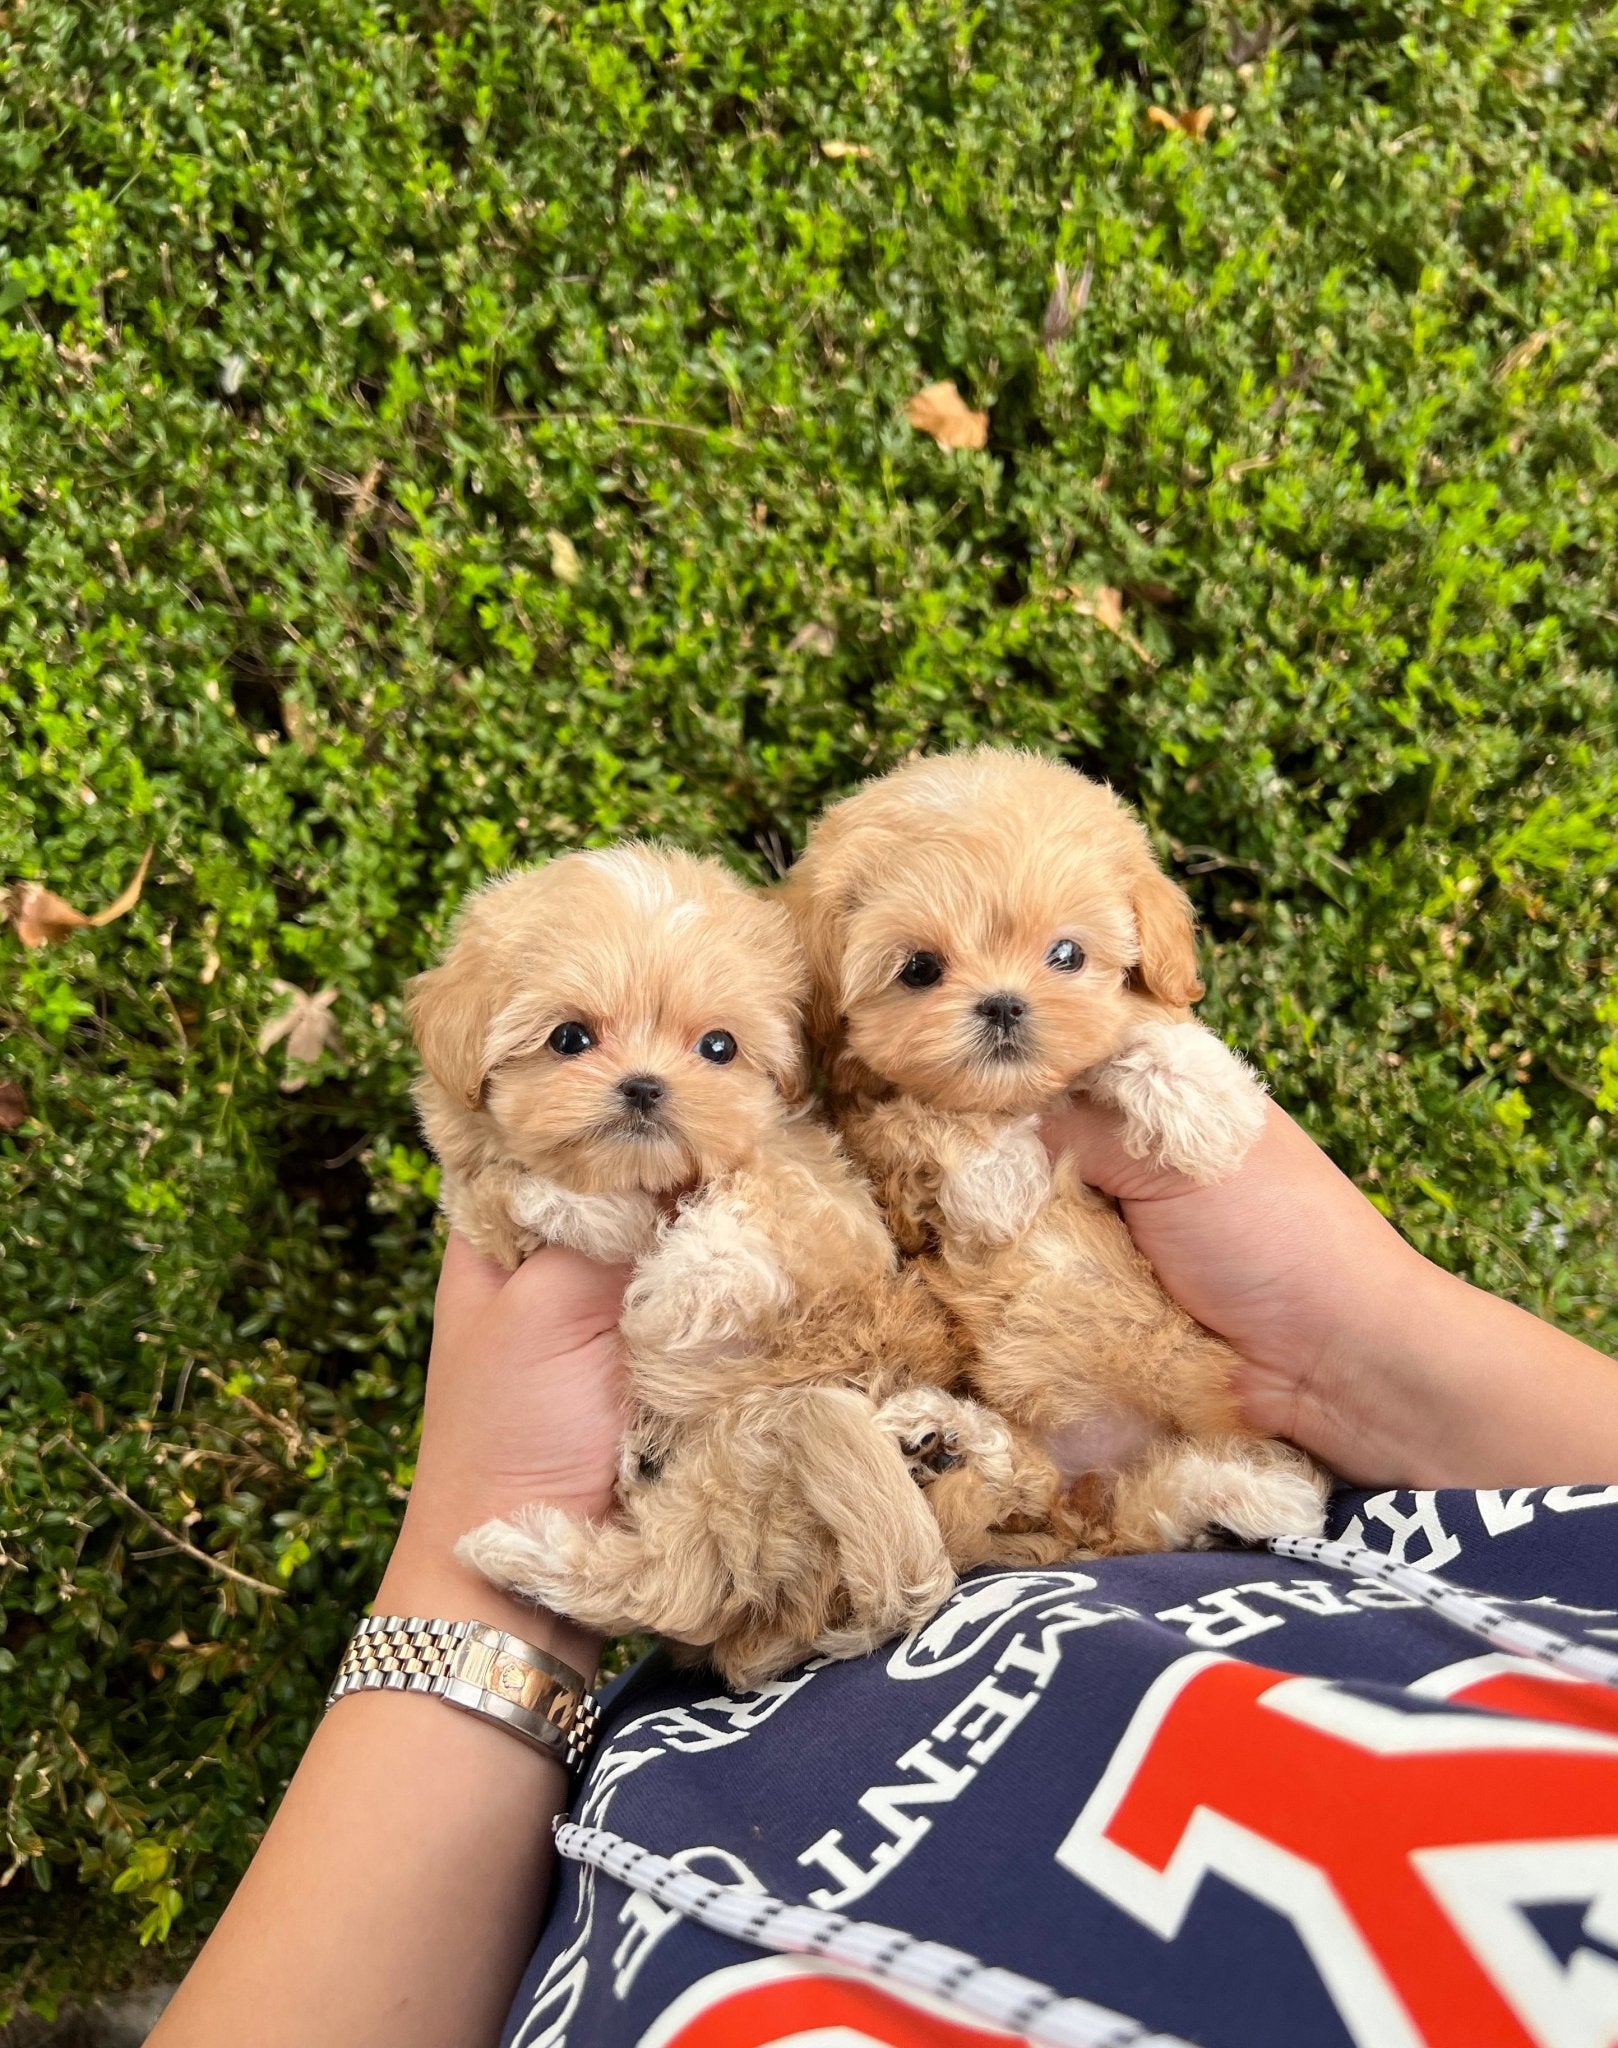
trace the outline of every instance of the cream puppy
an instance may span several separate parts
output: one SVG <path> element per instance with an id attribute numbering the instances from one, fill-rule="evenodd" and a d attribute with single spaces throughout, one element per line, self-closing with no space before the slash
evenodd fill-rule
<path id="1" fill-rule="evenodd" d="M 1130 1151 L 1204 1181 L 1233 1171 L 1262 1127 L 1263 1091 L 1246 1066 L 1189 1015 L 1200 993 L 1189 900 L 1156 866 L 1143 828 L 1107 790 L 1061 765 L 1023 753 L 985 751 L 915 762 L 866 787 L 822 818 L 786 887 L 812 966 L 811 1029 L 826 1063 L 835 1118 L 852 1155 L 868 1169 L 898 1243 L 913 1255 L 973 1346 L 972 1382 L 986 1404 L 1055 1445 L 1068 1469 L 1088 1471 L 1086 1548 L 1130 1551 L 1195 1546 L 1226 1530 L 1248 1539 L 1320 1529 L 1326 1484 L 1302 1453 L 1243 1431 L 1234 1396 L 1235 1354 L 1166 1298 L 1111 1204 L 1083 1186 L 1066 1162 L 1052 1167 L 1036 1134 L 1039 1117 L 1075 1089 L 1118 1107 Z"/>
<path id="2" fill-rule="evenodd" d="M 869 1192 L 834 1136 L 802 1107 L 802 1004 L 808 978 L 787 911 L 711 862 L 633 844 L 570 855 L 487 888 L 463 910 L 446 960 L 410 985 L 409 1012 L 426 1070 L 416 1090 L 425 1132 L 442 1165 L 442 1206 L 471 1242 L 509 1268 L 541 1244 L 562 1244 L 632 1269 L 622 1322 L 634 1408 L 612 1522 L 592 1527 L 544 1505 L 468 1535 L 462 1553 L 492 1578 L 607 1632 L 652 1628 L 707 1654 L 734 1684 L 756 1683 L 812 1653 L 853 1654 L 917 1623 L 946 1595 L 956 1562 L 978 1562 L 993 1529 L 1043 1555 L 1058 1476 L 1000 1420 L 945 1390 L 960 1379 L 961 1356 L 939 1308 L 913 1276 L 903 1276 Z"/>

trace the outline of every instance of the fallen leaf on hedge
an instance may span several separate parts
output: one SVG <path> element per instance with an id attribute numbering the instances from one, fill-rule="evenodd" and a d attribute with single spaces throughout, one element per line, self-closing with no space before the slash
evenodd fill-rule
<path id="1" fill-rule="evenodd" d="M 1150 123 L 1168 130 L 1177 130 L 1194 140 L 1202 140 L 1210 124 L 1215 109 L 1210 105 L 1175 113 L 1154 104 L 1148 111 L 1147 118 Z"/>
<path id="2" fill-rule="evenodd" d="M 1074 606 L 1080 613 L 1093 618 L 1111 632 L 1120 633 L 1123 621 L 1122 591 L 1112 586 L 1098 586 L 1093 589 L 1074 591 Z"/>
<path id="3" fill-rule="evenodd" d="M 282 722 L 288 736 L 304 755 L 313 755 L 319 744 L 319 736 L 308 713 L 298 699 L 289 692 L 282 697 L 280 703 Z"/>
<path id="4" fill-rule="evenodd" d="M 791 653 L 806 651 L 822 657 L 831 655 L 837 648 L 837 637 L 835 631 L 822 621 L 808 621 L 797 630 L 788 644 L 787 651 Z"/>
<path id="5" fill-rule="evenodd" d="M 0 1131 L 9 1132 L 16 1130 L 29 1114 L 27 1102 L 22 1087 L 14 1080 L 8 1079 L 0 1082 Z"/>
<path id="6" fill-rule="evenodd" d="M 915 429 L 930 436 L 942 446 L 953 449 L 982 449 L 987 443 L 989 414 L 969 408 L 962 399 L 954 382 L 946 379 L 927 386 L 908 401 L 905 409 L 907 421 Z"/>
<path id="7" fill-rule="evenodd" d="M 821 154 L 831 160 L 850 158 L 865 160 L 873 157 L 873 151 L 869 146 L 841 140 L 826 140 L 819 143 Z"/>
<path id="8" fill-rule="evenodd" d="M 1497 382 L 1503 380 L 1530 363 L 1548 345 L 1560 328 L 1561 322 L 1552 328 L 1538 330 L 1506 352 L 1495 365 L 1492 375 Z"/>
<path id="9" fill-rule="evenodd" d="M 1125 626 L 1122 592 L 1114 586 L 1098 586 L 1091 589 L 1075 588 L 1070 594 L 1075 610 L 1082 615 L 1091 618 L 1129 647 L 1148 668 L 1155 667 L 1155 662 L 1138 638 Z"/>
<path id="10" fill-rule="evenodd" d="M 138 902 L 154 849 L 148 846 L 131 881 L 115 899 L 100 912 L 85 914 L 39 883 L 25 883 L 12 890 L 6 900 L 6 912 L 11 916 L 18 938 L 26 947 L 35 948 L 64 939 L 78 929 L 103 927 L 124 915 Z"/>
<path id="11" fill-rule="evenodd" d="M 296 1068 L 312 1066 L 324 1052 L 340 1050 L 340 1037 L 330 1010 L 340 994 L 336 988 L 326 988 L 311 994 L 278 979 L 272 986 L 289 999 L 287 1007 L 262 1028 L 257 1043 L 260 1054 L 266 1053 L 276 1044 L 285 1039 L 288 1070 L 280 1084 L 282 1092 L 295 1092 L 306 1084 L 308 1074 L 298 1072 Z"/>
<path id="12" fill-rule="evenodd" d="M 580 573 L 580 561 L 577 551 L 569 538 L 558 530 L 551 529 L 546 535 L 550 553 L 550 568 L 557 579 L 567 585 L 576 584 Z"/>

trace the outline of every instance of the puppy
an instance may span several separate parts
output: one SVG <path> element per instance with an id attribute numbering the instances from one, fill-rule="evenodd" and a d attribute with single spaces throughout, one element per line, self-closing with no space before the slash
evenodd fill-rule
<path id="1" fill-rule="evenodd" d="M 897 1242 L 918 1259 L 974 1350 L 973 1383 L 986 1404 L 1052 1444 L 1065 1468 L 1089 1474 L 1074 1496 L 1087 1515 L 1085 1549 L 1126 1552 L 1202 1545 L 1226 1530 L 1249 1540 L 1321 1529 L 1326 1482 L 1301 1452 L 1245 1432 L 1236 1408 L 1233 1352 L 1168 1300 L 1111 1204 L 1045 1156 L 1037 1119 L 1076 1089 L 1119 1108 L 1129 1150 L 1204 1181 L 1232 1171 L 1262 1128 L 1263 1091 L 1243 1064 L 1189 1015 L 1200 994 L 1189 900 L 1156 866 L 1144 829 L 1106 788 L 1032 754 L 986 750 L 913 763 L 866 787 L 823 817 L 785 885 L 814 974 L 810 1029 L 826 1061 L 834 1114 L 851 1154 L 869 1170 Z"/>
<path id="2" fill-rule="evenodd" d="M 505 1267 L 547 1242 L 633 1267 L 621 1322 L 635 1407 L 619 1480 L 619 1519 L 593 1527 L 545 1506 L 470 1533 L 461 1553 L 494 1580 L 610 1633 L 652 1628 L 708 1655 L 732 1684 L 755 1684 L 813 1653 L 854 1654 L 930 1615 L 954 1581 L 950 1554 L 974 1563 L 991 1525 L 1022 1519 L 1037 1550 L 1060 1479 L 995 1418 L 945 1390 L 961 1376 L 961 1354 L 937 1306 L 897 1261 L 871 1197 L 832 1134 L 804 1113 L 801 1014 L 807 975 L 787 912 L 711 863 L 641 845 L 570 855 L 490 887 L 464 909 L 445 962 L 411 983 L 408 1009 L 425 1068 L 416 1093 L 425 1132 L 442 1165 L 442 1203 L 452 1223 Z"/>

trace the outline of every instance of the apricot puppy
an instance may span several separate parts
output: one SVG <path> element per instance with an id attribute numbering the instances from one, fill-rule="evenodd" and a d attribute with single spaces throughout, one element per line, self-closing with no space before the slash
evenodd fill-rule
<path id="1" fill-rule="evenodd" d="M 734 1684 L 756 1683 L 812 1653 L 853 1654 L 911 1626 L 933 1610 L 954 1581 L 943 1525 L 961 1557 L 1022 1500 L 1010 1431 L 944 1388 L 960 1376 L 960 1355 L 936 1305 L 912 1276 L 902 1277 L 871 1196 L 833 1136 L 802 1107 L 802 1007 L 807 975 L 786 911 L 708 861 L 634 845 L 567 856 L 486 889 L 464 909 L 446 960 L 411 984 L 408 1007 L 426 1070 L 416 1092 L 451 1222 L 503 1266 L 550 1242 L 633 1267 L 622 1322 L 635 1410 L 619 1477 L 619 1518 L 594 1527 L 544 1505 L 470 1533 L 462 1553 L 492 1578 L 607 1632 L 652 1628 L 707 1654 Z M 976 1447 L 983 1470 L 952 1471 L 951 1435 Z M 1044 1498 L 1028 1498 L 1030 1526 L 1043 1519 Z"/>
<path id="2" fill-rule="evenodd" d="M 1207 1181 L 1234 1170 L 1263 1125 L 1263 1092 L 1247 1068 L 1189 1015 L 1200 993 L 1189 900 L 1156 866 L 1144 829 L 1109 791 L 1064 766 L 1028 754 L 988 750 L 915 762 L 860 790 L 821 819 L 785 887 L 812 965 L 811 1030 L 827 1066 L 834 1117 L 852 1155 L 868 1169 L 897 1242 L 918 1261 L 972 1346 L 971 1381 L 986 1404 L 1054 1445 L 1065 1468 L 1093 1475 L 1076 1493 L 1089 1515 L 1083 1546 L 1097 1552 L 1203 1545 L 1219 1530 L 1251 1539 L 1320 1530 L 1326 1482 L 1299 1451 L 1244 1432 L 1233 1395 L 1235 1354 L 1166 1298 L 1111 1203 L 1083 1186 L 1066 1162 L 1052 1168 L 1035 1132 L 1039 1116 L 1075 1089 L 1117 1106 L 1133 1153 Z"/>

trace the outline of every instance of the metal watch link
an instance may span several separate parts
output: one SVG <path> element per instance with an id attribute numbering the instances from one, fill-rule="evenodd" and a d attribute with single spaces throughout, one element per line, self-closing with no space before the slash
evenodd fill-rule
<path id="1" fill-rule="evenodd" d="M 327 1708 L 354 1692 L 382 1689 L 418 1692 L 494 1721 L 577 1774 L 591 1751 L 600 1713 L 586 1680 L 565 1664 L 519 1638 L 487 1624 L 470 1621 L 451 1622 L 414 1617 L 370 1616 L 359 1622 L 327 1698 Z"/>

